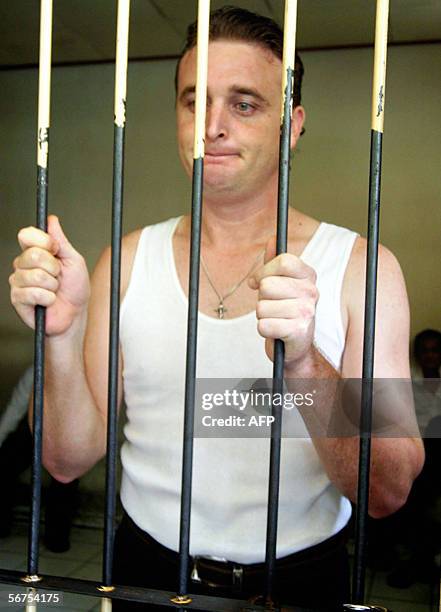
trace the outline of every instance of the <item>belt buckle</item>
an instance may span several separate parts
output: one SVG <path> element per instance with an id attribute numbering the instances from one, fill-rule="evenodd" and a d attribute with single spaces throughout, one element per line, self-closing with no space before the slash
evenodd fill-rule
<path id="1" fill-rule="evenodd" d="M 241 566 L 237 566 L 235 565 L 232 570 L 232 584 L 234 592 L 239 592 L 242 590 L 243 580 L 243 567 Z"/>
<path id="2" fill-rule="evenodd" d="M 204 558 L 199 556 L 191 557 L 193 562 L 192 569 L 190 576 L 191 581 L 198 584 L 204 584 L 209 587 L 214 588 L 228 588 L 228 582 L 224 583 L 215 583 L 205 579 L 202 572 L 202 579 L 199 573 L 199 561 Z M 230 565 L 231 579 L 230 587 L 235 594 L 240 593 L 243 585 L 243 566 L 233 564 L 232 569 Z"/>
<path id="3" fill-rule="evenodd" d="M 196 557 L 193 557 L 193 565 L 190 577 L 191 580 L 196 583 L 201 583 L 202 581 L 200 577 L 199 576 L 197 564 L 198 560 L 198 556 L 194 556 Z"/>

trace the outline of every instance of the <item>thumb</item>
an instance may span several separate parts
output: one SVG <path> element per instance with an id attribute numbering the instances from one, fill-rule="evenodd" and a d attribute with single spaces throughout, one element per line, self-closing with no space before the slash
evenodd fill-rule
<path id="1" fill-rule="evenodd" d="M 58 244 L 57 257 L 62 258 L 70 258 L 75 255 L 77 255 L 77 251 L 73 247 L 65 235 L 60 224 L 58 217 L 54 215 L 49 215 L 48 220 L 48 233 Z"/>

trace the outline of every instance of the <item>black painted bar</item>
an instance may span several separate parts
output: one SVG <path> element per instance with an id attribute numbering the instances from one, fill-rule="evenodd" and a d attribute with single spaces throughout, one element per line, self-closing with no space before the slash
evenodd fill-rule
<path id="1" fill-rule="evenodd" d="M 365 583 L 367 540 L 367 531 L 371 442 L 372 400 L 374 357 L 375 323 L 379 230 L 382 146 L 382 132 L 371 130 L 370 172 L 368 224 L 365 312 L 363 358 L 360 437 L 359 474 L 355 534 L 355 557 L 353 573 L 352 599 L 353 603 L 363 603 L 365 594 Z"/>
<path id="2" fill-rule="evenodd" d="M 183 596 L 187 594 L 188 588 L 191 505 L 193 453 L 194 413 L 197 349 L 200 254 L 203 182 L 203 169 L 204 157 L 199 157 L 193 161 L 192 192 L 191 229 L 189 284 L 186 365 L 184 427 L 181 501 L 180 534 L 179 557 L 179 578 L 178 595 Z"/>
<path id="3" fill-rule="evenodd" d="M 106 462 L 106 491 L 104 537 L 103 558 L 103 583 L 106 587 L 111 585 L 116 506 L 117 484 L 117 453 L 118 449 L 117 432 L 118 410 L 118 387 L 120 288 L 121 246 L 122 232 L 123 192 L 124 164 L 124 144 L 125 128 L 115 125 L 114 130 L 113 185 L 112 214 L 111 263 L 110 311 L 109 332 L 108 395 L 107 447 Z"/>
<path id="4" fill-rule="evenodd" d="M 45 307 L 37 306 L 35 307 L 34 361 L 33 406 L 33 444 L 31 482 L 31 518 L 29 527 L 28 548 L 28 576 L 34 576 L 38 574 L 41 501 L 41 473 L 43 418 L 44 392 L 45 329 L 46 311 Z M 38 165 L 37 170 L 37 213 L 36 224 L 39 229 L 47 232 L 48 196 L 48 169 Z M 39 143 L 48 143 L 49 131 L 47 128 L 43 135 L 39 134 Z"/>
<path id="5" fill-rule="evenodd" d="M 266 575 L 265 594 L 267 599 L 271 601 L 271 596 L 274 577 L 276 553 L 279 495 L 281 444 L 282 412 L 281 406 L 272 404 L 272 416 L 276 417 L 271 427 L 270 464 L 269 479 L 266 554 Z M 294 70 L 287 67 L 287 83 L 284 100 L 283 119 L 281 129 L 279 153 L 278 211 L 277 218 L 277 244 L 276 251 L 278 255 L 287 251 L 289 195 L 291 121 L 291 102 L 293 94 Z M 273 394 L 283 394 L 284 357 L 284 343 L 280 340 L 275 340 L 274 347 L 273 388 Z"/>
<path id="6" fill-rule="evenodd" d="M 252 603 L 242 600 L 202 595 L 190 595 L 192 601 L 184 606 L 176 605 L 170 600 L 174 597 L 174 592 L 149 589 L 134 586 L 116 585 L 115 590 L 104 594 L 99 592 L 100 584 L 94 581 L 47 575 L 42 577 L 41 581 L 32 587 L 38 590 L 60 591 L 73 593 L 88 596 L 102 597 L 126 601 L 141 602 L 147 604 L 153 604 L 163 607 L 183 610 L 187 609 L 214 612 L 260 612 L 266 608 L 261 603 Z M 25 587 L 22 572 L 15 570 L 0 569 L 0 584 L 8 584 L 17 587 Z M 283 612 L 328 612 L 325 610 L 283 606 Z"/>

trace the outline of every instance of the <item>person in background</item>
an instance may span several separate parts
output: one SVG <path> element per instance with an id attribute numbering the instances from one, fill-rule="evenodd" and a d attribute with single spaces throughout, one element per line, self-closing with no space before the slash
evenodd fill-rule
<path id="1" fill-rule="evenodd" d="M 422 470 L 414 483 L 406 503 L 398 512 L 391 516 L 380 520 L 370 520 L 370 561 L 374 567 L 392 570 L 387 576 L 387 583 L 394 588 L 408 588 L 415 582 L 437 583 L 439 579 L 439 570 L 435 563 L 435 558 L 441 547 L 441 517 L 440 513 L 441 489 L 441 479 L 439 473 L 441 462 L 441 380 L 440 376 L 441 362 L 441 332 L 433 329 L 426 329 L 416 335 L 413 345 L 413 353 L 415 364 L 412 374 L 416 416 L 424 444 L 426 459 Z"/>
<path id="2" fill-rule="evenodd" d="M 13 391 L 10 399 L 0 419 L 0 476 L 3 494 L 0 506 L 0 537 L 6 537 L 10 535 L 13 522 L 13 509 L 16 498 L 20 475 L 32 464 L 32 436 L 30 432 L 27 416 L 30 398 L 33 386 L 33 367 L 29 366 L 19 380 Z M 46 492 L 45 522 L 44 545 L 53 552 L 66 552 L 70 547 L 70 533 L 73 516 L 76 504 L 77 492 L 79 480 L 76 479 L 65 485 L 51 476 L 49 487 Z"/>
<path id="3" fill-rule="evenodd" d="M 398 588 L 407 588 L 417 581 L 426 582 L 439 582 L 439 570 L 434 560 L 441 547 L 441 480 L 440 476 L 441 456 L 441 379 L 440 375 L 441 365 L 441 332 L 433 329 L 426 329 L 415 336 L 413 353 L 415 361 L 423 378 L 416 378 L 413 384 L 416 414 L 424 444 L 426 458 L 422 471 L 415 481 L 407 503 L 397 514 L 398 524 L 401 528 L 398 540 L 404 541 L 407 551 L 406 558 L 400 561 L 387 578 L 388 585 Z"/>

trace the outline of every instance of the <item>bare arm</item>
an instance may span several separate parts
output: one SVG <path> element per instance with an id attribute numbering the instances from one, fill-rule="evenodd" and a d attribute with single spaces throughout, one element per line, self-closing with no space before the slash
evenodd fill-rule
<path id="1" fill-rule="evenodd" d="M 68 482 L 84 474 L 105 454 L 106 444 L 105 436 L 106 428 L 106 414 L 103 406 L 95 402 L 86 373 L 83 352 L 83 347 L 88 313 L 83 313 L 82 317 L 72 326 L 71 334 L 60 337 L 47 337 L 46 343 L 43 444 L 43 463 L 50 473 L 60 482 Z"/>
<path id="2" fill-rule="evenodd" d="M 36 303 L 46 306 L 46 332 L 45 399 L 43 461 L 48 470 L 59 480 L 67 482 L 81 475 L 89 469 L 105 454 L 106 446 L 108 333 L 110 251 L 106 250 L 100 258 L 93 276 L 90 291 L 87 270 L 83 259 L 67 241 L 53 216 L 49 221 L 48 235 L 33 228 L 20 231 L 19 238 L 23 252 L 14 262 L 15 273 L 10 277 L 12 301 L 19 315 L 28 325 L 33 326 L 33 310 Z M 132 235 L 125 240 L 123 252 L 122 289 L 123 295 L 127 286 L 137 241 Z M 120 367 L 119 382 L 119 394 L 121 400 L 122 390 Z"/>
<path id="3" fill-rule="evenodd" d="M 396 259 L 387 249 L 380 247 L 377 298 L 375 345 L 374 377 L 384 379 L 410 379 L 409 358 L 409 309 L 406 288 L 400 267 Z M 410 429 L 402 434 L 389 437 L 373 436 L 372 441 L 370 484 L 370 514 L 375 517 L 385 516 L 399 509 L 405 502 L 413 482 L 422 468 L 424 460 L 424 452 L 421 440 Z M 342 365 L 342 377 L 347 378 L 360 378 L 362 370 L 365 280 L 366 241 L 359 239 L 356 244 L 346 276 L 343 291 L 343 304 L 347 307 L 348 321 L 347 337 Z M 356 500 L 359 443 L 358 438 L 328 439 L 330 456 L 335 456 L 335 460 L 330 462 L 330 472 L 334 473 L 340 489 L 352 500 Z M 413 416 L 413 405 L 410 397 L 410 404 L 403 406 L 403 422 L 412 410 Z M 338 448 L 342 443 L 344 448 L 338 453 Z"/>
<path id="4" fill-rule="evenodd" d="M 347 333 L 341 373 L 337 372 L 312 344 L 315 319 L 315 306 L 318 296 L 315 286 L 315 273 L 299 259 L 289 254 L 272 260 L 261 269 L 250 284 L 260 291 L 257 311 L 259 332 L 267 339 L 267 353 L 272 357 L 271 339 L 282 338 L 285 343 L 285 375 L 287 379 L 324 379 L 329 381 L 327 398 L 314 408 L 314 414 L 302 413 L 306 424 L 312 430 L 318 418 L 326 425 L 333 416 L 331 411 L 338 407 L 337 386 L 332 384 L 342 378 L 361 378 L 364 300 L 365 241 L 358 239 L 345 278 L 342 299 L 347 327 Z M 376 364 L 374 376 L 384 378 L 409 378 L 408 351 L 408 339 L 409 319 L 407 297 L 401 271 L 394 257 L 386 249 L 381 249 L 379 268 L 376 339 Z M 423 453 L 421 440 L 409 437 L 374 438 L 372 446 L 369 514 L 375 517 L 385 516 L 395 511 L 405 502 L 412 483 L 422 467 Z M 311 433 L 314 444 L 329 478 L 351 500 L 356 501 L 358 472 L 359 439 L 355 436 L 333 437 Z"/>

